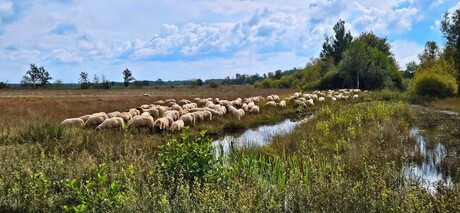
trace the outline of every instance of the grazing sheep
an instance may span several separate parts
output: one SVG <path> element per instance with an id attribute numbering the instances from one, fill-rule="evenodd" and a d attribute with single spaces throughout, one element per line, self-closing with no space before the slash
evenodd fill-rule
<path id="1" fill-rule="evenodd" d="M 183 105 L 191 103 L 191 101 L 186 99 L 181 99 L 178 103 L 179 105 Z"/>
<path id="2" fill-rule="evenodd" d="M 144 104 L 139 107 L 142 109 L 146 109 L 150 108 L 150 105 L 146 104 Z"/>
<path id="3" fill-rule="evenodd" d="M 313 99 L 308 99 L 305 103 L 309 106 L 314 106 L 314 102 Z"/>
<path id="4" fill-rule="evenodd" d="M 273 101 L 279 101 L 280 99 L 281 98 L 277 95 L 272 95 L 273 99 Z"/>
<path id="5" fill-rule="evenodd" d="M 197 104 L 195 103 L 188 103 L 190 104 L 186 104 L 182 106 L 183 109 L 187 109 L 188 110 L 192 109 L 197 108 Z"/>
<path id="6" fill-rule="evenodd" d="M 275 101 L 271 100 L 273 101 L 270 101 L 266 102 L 265 106 L 276 106 L 277 105 Z"/>
<path id="7" fill-rule="evenodd" d="M 79 118 L 83 120 L 85 123 L 91 115 L 84 115 L 79 117 Z"/>
<path id="8" fill-rule="evenodd" d="M 168 117 L 161 117 L 163 118 L 158 118 L 154 123 L 154 127 L 158 127 L 161 130 L 165 130 L 169 129 L 171 124 L 174 122 L 172 118 Z M 153 122 L 153 119 L 152 120 Z"/>
<path id="9" fill-rule="evenodd" d="M 132 115 L 128 112 L 121 112 L 118 117 L 122 118 L 124 121 L 125 122 L 127 122 L 132 119 Z"/>
<path id="10" fill-rule="evenodd" d="M 169 117 L 173 119 L 174 121 L 178 119 L 180 117 L 180 113 L 178 111 L 174 110 L 170 111 L 166 111 L 163 115 L 163 117 Z"/>
<path id="11" fill-rule="evenodd" d="M 119 117 L 120 113 L 119 111 L 113 111 L 115 112 L 107 113 L 108 118 Z"/>
<path id="12" fill-rule="evenodd" d="M 237 100 L 232 101 L 232 105 L 240 107 L 242 106 L 242 99 L 240 98 L 235 99 Z"/>
<path id="13" fill-rule="evenodd" d="M 160 117 L 160 113 L 159 110 L 158 110 L 155 108 L 149 108 L 147 109 L 143 109 L 143 113 L 149 113 L 149 115 L 150 115 L 155 118 L 156 118 Z"/>
<path id="14" fill-rule="evenodd" d="M 208 101 L 206 102 L 204 107 L 209 107 L 210 108 L 214 107 L 215 104 L 211 101 Z"/>
<path id="15" fill-rule="evenodd" d="M 196 111 L 198 112 L 193 112 L 194 116 L 195 116 L 195 120 L 198 120 L 203 121 L 205 119 L 204 116 L 203 112 L 205 111 Z"/>
<path id="16" fill-rule="evenodd" d="M 135 128 L 139 129 L 143 127 L 145 127 L 149 128 L 150 131 L 153 131 L 154 126 L 154 122 L 153 117 L 149 116 L 139 116 L 134 118 L 129 121 L 128 126 L 131 128 Z"/>
<path id="17" fill-rule="evenodd" d="M 92 115 L 91 115 L 85 123 L 84 125 L 87 126 L 96 126 L 100 124 L 105 120 L 109 118 L 107 116 L 104 112 L 104 114 L 97 113 Z"/>
<path id="18" fill-rule="evenodd" d="M 359 97 L 356 93 L 354 96 L 353 94 L 353 99 L 355 99 L 359 98 Z"/>
<path id="19" fill-rule="evenodd" d="M 139 116 L 151 116 L 149 112 L 144 112 Z"/>
<path id="20" fill-rule="evenodd" d="M 286 107 L 286 101 L 284 100 L 280 102 L 279 105 L 281 107 Z"/>
<path id="21" fill-rule="evenodd" d="M 118 117 L 113 117 L 105 120 L 99 125 L 96 127 L 96 131 L 98 131 L 102 129 L 113 129 L 118 128 L 116 129 L 122 130 L 123 129 L 125 125 L 124 126 L 124 121 L 122 118 Z"/>
<path id="22" fill-rule="evenodd" d="M 243 103 L 242 108 L 244 111 L 248 111 L 249 109 L 249 107 L 247 103 Z"/>
<path id="23" fill-rule="evenodd" d="M 318 100 L 320 102 L 324 102 L 325 100 L 325 98 L 323 97 L 319 97 Z"/>
<path id="24" fill-rule="evenodd" d="M 189 125 L 190 126 L 194 126 L 195 124 L 195 115 L 192 113 L 187 113 L 189 114 L 182 115 L 179 119 L 179 120 L 183 120 L 185 124 Z"/>
<path id="25" fill-rule="evenodd" d="M 170 108 L 170 110 L 181 111 L 182 109 L 182 107 L 180 105 L 176 104 L 172 105 Z"/>
<path id="26" fill-rule="evenodd" d="M 170 128 L 170 130 L 174 132 L 175 131 L 180 131 L 184 128 L 184 124 L 185 125 L 183 120 L 178 120 L 174 122 L 173 122 Z"/>
<path id="27" fill-rule="evenodd" d="M 68 118 L 70 119 L 65 119 L 62 123 L 61 121 L 61 125 L 68 126 L 82 127 L 84 124 L 84 120 L 80 118 Z"/>
<path id="28" fill-rule="evenodd" d="M 153 102 L 154 104 L 159 105 L 163 105 L 164 103 L 164 101 L 160 100 Z"/>
<path id="29" fill-rule="evenodd" d="M 133 117 L 137 115 L 140 115 L 141 114 L 139 110 L 135 108 L 132 108 L 127 111 L 128 112 L 131 114 L 132 118 Z"/>
<path id="30" fill-rule="evenodd" d="M 203 111 L 202 113 L 204 116 L 204 120 L 207 121 L 212 121 L 212 113 L 209 111 Z"/>
<path id="31" fill-rule="evenodd" d="M 274 101 L 274 100 L 273 96 L 269 95 L 271 96 L 267 96 L 267 101 Z"/>
<path id="32" fill-rule="evenodd" d="M 192 108 L 194 109 L 190 109 L 189 112 L 194 112 L 201 111 L 205 111 L 205 109 L 203 108 Z"/>
<path id="33" fill-rule="evenodd" d="M 255 106 L 255 102 L 252 101 L 248 103 L 248 108 L 250 109 Z"/>
<path id="34" fill-rule="evenodd" d="M 205 110 L 210 112 L 213 114 L 211 115 L 218 116 L 223 115 L 221 114 L 223 113 L 212 108 L 207 107 L 203 109 L 205 109 Z"/>
<path id="35" fill-rule="evenodd" d="M 333 97 L 330 99 L 333 101 L 337 101 L 337 98 Z"/>
<path id="36" fill-rule="evenodd" d="M 233 116 L 237 118 L 239 121 L 242 116 L 241 111 L 240 111 L 234 107 L 233 106 L 229 106 L 228 108 L 228 112 Z M 244 110 L 243 111 L 244 113 Z"/>
<path id="37" fill-rule="evenodd" d="M 249 111 L 249 113 L 251 113 L 256 114 L 260 112 L 260 110 L 259 106 L 255 105 L 257 106 L 253 106 Z"/>
<path id="38" fill-rule="evenodd" d="M 143 96 L 148 97 L 151 95 L 149 94 L 143 94 Z"/>
<path id="39" fill-rule="evenodd" d="M 299 100 L 295 100 L 294 103 L 294 105 L 298 106 L 307 107 L 307 104 L 306 106 L 305 102 Z"/>

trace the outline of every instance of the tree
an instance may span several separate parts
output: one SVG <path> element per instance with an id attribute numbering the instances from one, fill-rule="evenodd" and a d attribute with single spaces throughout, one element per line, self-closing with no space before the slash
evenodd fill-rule
<path id="1" fill-rule="evenodd" d="M 323 49 L 320 54 L 321 59 L 326 59 L 331 56 L 334 60 L 335 64 L 338 64 L 343 57 L 343 54 L 348 47 L 351 43 L 353 39 L 352 35 L 351 35 L 350 31 L 346 32 L 345 29 L 345 21 L 341 20 L 339 20 L 333 28 L 335 35 L 334 37 L 328 37 L 326 34 L 325 38 L 325 42 L 323 44 Z"/>
<path id="2" fill-rule="evenodd" d="M 460 9 L 457 9 L 450 17 L 448 12 L 444 13 L 443 20 L 441 23 L 441 30 L 443 34 L 446 41 L 445 45 L 445 49 L 444 51 L 446 56 L 452 60 L 453 60 L 455 68 L 459 73 L 456 77 L 458 82 L 460 80 Z"/>
<path id="3" fill-rule="evenodd" d="M 83 71 L 80 74 L 79 82 L 80 84 L 80 88 L 83 89 L 89 89 L 90 83 L 88 77 L 88 73 Z"/>
<path id="4" fill-rule="evenodd" d="M 428 41 L 427 43 L 426 41 L 424 52 L 418 55 L 418 56 L 420 60 L 421 64 L 423 64 L 434 61 L 440 58 L 441 51 L 440 50 L 436 42 L 434 41 Z"/>
<path id="5" fill-rule="evenodd" d="M 353 41 L 349 48 L 345 51 L 343 60 L 339 63 L 339 73 L 338 78 L 343 80 L 343 87 L 353 87 L 370 90 L 371 89 L 380 89 L 385 87 L 402 89 L 403 87 L 401 74 L 399 73 L 397 64 L 390 50 L 390 46 L 385 38 L 380 38 L 371 32 L 367 32 L 360 35 L 357 39 Z"/>
<path id="6" fill-rule="evenodd" d="M 202 86 L 203 84 L 203 80 L 199 79 L 197 79 L 196 82 L 197 82 L 197 86 Z"/>
<path id="7" fill-rule="evenodd" d="M 135 80 L 135 79 L 132 75 L 131 71 L 127 68 L 121 73 L 123 73 L 124 85 L 126 87 L 128 87 L 130 82 Z"/>
<path id="8" fill-rule="evenodd" d="M 39 68 L 36 67 L 35 64 L 30 64 L 30 68 L 23 77 L 22 81 L 21 82 L 22 85 L 31 85 L 35 87 L 39 86 L 43 86 L 50 85 L 49 81 L 53 79 L 49 75 L 49 74 L 42 66 Z"/>
<path id="9" fill-rule="evenodd" d="M 99 86 L 100 79 L 99 76 L 98 76 L 95 74 L 94 73 L 93 80 L 93 88 L 98 88 Z"/>

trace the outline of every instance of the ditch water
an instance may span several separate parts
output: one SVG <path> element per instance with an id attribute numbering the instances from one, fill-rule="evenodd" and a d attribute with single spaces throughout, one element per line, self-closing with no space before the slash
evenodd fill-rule
<path id="1" fill-rule="evenodd" d="M 235 148 L 245 146 L 254 146 L 252 145 L 261 146 L 270 143 L 275 135 L 279 135 L 291 133 L 295 127 L 302 123 L 307 122 L 314 117 L 310 115 L 301 120 L 295 120 L 287 119 L 279 123 L 268 125 L 264 125 L 254 128 L 249 129 L 242 133 L 238 134 L 227 135 L 224 137 L 213 142 L 213 146 L 217 147 L 222 146 L 224 155 L 228 154 L 232 146 Z M 221 153 L 216 152 L 216 157 Z"/>
<path id="2" fill-rule="evenodd" d="M 442 161 L 447 155 L 447 151 L 445 146 L 439 142 L 437 142 L 432 146 L 427 146 L 427 142 L 425 136 L 423 136 L 422 131 L 418 128 L 415 127 L 410 130 L 410 136 L 416 140 L 416 144 L 414 148 L 414 152 L 411 154 L 419 154 L 422 160 L 421 162 L 411 162 L 407 164 L 403 167 L 403 171 L 405 176 L 420 183 L 424 187 L 428 189 L 432 193 L 436 192 L 437 184 L 441 183 L 449 188 L 453 186 L 453 183 L 450 175 L 446 175 L 442 173 L 440 169 Z"/>

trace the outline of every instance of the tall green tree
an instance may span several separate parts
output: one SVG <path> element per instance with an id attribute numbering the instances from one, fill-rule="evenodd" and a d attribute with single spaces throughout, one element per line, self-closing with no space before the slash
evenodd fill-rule
<path id="1" fill-rule="evenodd" d="M 132 75 L 131 71 L 127 68 L 123 71 L 124 86 L 127 87 L 128 87 L 130 82 L 135 80 L 135 79 Z"/>
<path id="2" fill-rule="evenodd" d="M 22 85 L 31 85 L 35 87 L 39 86 L 43 86 L 50 85 L 50 80 L 52 80 L 52 78 L 46 70 L 45 70 L 42 65 L 39 69 L 35 64 L 30 64 L 30 68 L 23 77 L 22 81 L 21 82 Z"/>
<path id="3" fill-rule="evenodd" d="M 79 82 L 80 84 L 80 88 L 83 89 L 88 89 L 90 85 L 90 83 L 88 77 L 88 73 L 83 71 L 80 74 Z"/>
<path id="4" fill-rule="evenodd" d="M 424 52 L 418 55 L 418 56 L 420 60 L 421 64 L 423 64 L 434 61 L 440 58 L 441 52 L 439 47 L 435 41 L 428 41 L 427 43 L 426 41 Z"/>
<path id="5" fill-rule="evenodd" d="M 339 20 L 333 28 L 334 32 L 335 32 L 335 36 L 331 37 L 325 36 L 325 41 L 323 44 L 323 49 L 320 54 L 321 59 L 326 59 L 330 57 L 334 59 L 335 64 L 338 64 L 343 57 L 343 54 L 348 47 L 351 43 L 353 39 L 352 35 L 351 35 L 350 31 L 346 32 L 345 27 L 345 21 L 341 20 Z"/>
<path id="6" fill-rule="evenodd" d="M 371 32 L 365 32 L 352 42 L 349 48 L 345 51 L 343 60 L 340 63 L 338 67 L 339 73 L 338 77 L 343 80 L 343 87 L 357 88 L 370 90 L 373 89 L 381 89 L 385 87 L 401 89 L 403 87 L 401 74 L 399 73 L 397 64 L 390 50 L 390 46 L 386 39 L 387 38 L 380 38 Z"/>
<path id="7" fill-rule="evenodd" d="M 447 57 L 453 60 L 455 68 L 458 73 L 456 77 L 460 83 L 460 9 L 458 9 L 451 15 L 447 12 L 443 15 L 443 20 L 441 23 L 441 30 L 446 41 L 445 48 L 444 52 Z"/>

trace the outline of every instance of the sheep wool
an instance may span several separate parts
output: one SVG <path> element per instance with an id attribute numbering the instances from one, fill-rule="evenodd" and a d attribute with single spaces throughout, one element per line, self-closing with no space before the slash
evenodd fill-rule
<path id="1" fill-rule="evenodd" d="M 122 118 L 118 117 L 113 117 L 105 120 L 99 125 L 96 127 L 96 131 L 98 131 L 102 129 L 117 129 L 121 130 L 123 129 L 125 125 L 124 126 L 124 121 Z"/>
<path id="2" fill-rule="evenodd" d="M 68 118 L 70 119 L 65 119 L 62 123 L 61 121 L 61 125 L 66 126 L 82 127 L 84 124 L 84 123 L 83 119 L 79 118 Z"/>

